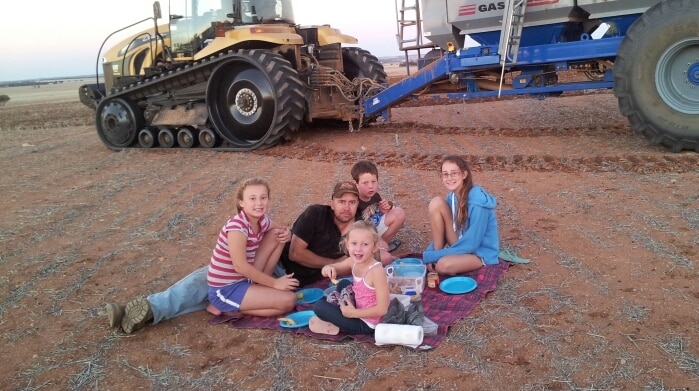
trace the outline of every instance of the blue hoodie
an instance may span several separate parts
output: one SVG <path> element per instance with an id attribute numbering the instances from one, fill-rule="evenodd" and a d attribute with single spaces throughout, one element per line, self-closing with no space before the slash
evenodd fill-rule
<path id="1" fill-rule="evenodd" d="M 436 251 L 432 242 L 423 253 L 423 262 L 428 263 L 435 263 L 443 256 L 455 254 L 474 254 L 482 258 L 486 265 L 493 265 L 498 263 L 499 239 L 495 208 L 497 204 L 496 198 L 478 186 L 474 185 L 468 195 L 468 218 L 462 230 L 462 236 L 452 246 Z M 450 192 L 445 199 L 449 205 L 458 205 L 458 199 L 454 193 Z"/>

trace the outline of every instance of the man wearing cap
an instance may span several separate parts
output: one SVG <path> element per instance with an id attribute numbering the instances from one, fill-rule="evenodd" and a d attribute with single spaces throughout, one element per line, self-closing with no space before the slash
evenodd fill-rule
<path id="1" fill-rule="evenodd" d="M 292 226 L 292 240 L 287 243 L 280 259 L 283 268 L 278 268 L 277 274 L 294 273 L 294 277 L 298 279 L 301 286 L 312 283 L 323 278 L 320 272 L 322 266 L 340 261 L 346 257 L 339 245 L 341 238 L 355 219 L 359 196 L 355 182 L 345 181 L 336 184 L 333 189 L 330 205 L 311 205 L 305 209 Z M 206 309 L 208 293 L 207 277 L 208 265 L 191 273 L 164 291 L 131 300 L 126 306 L 110 302 L 105 307 L 110 326 L 119 327 L 126 333 L 130 334 L 150 323 L 154 324 L 185 314 Z"/>
<path id="2" fill-rule="evenodd" d="M 306 208 L 293 224 L 292 229 L 292 239 L 286 246 L 280 260 L 287 274 L 292 273 L 298 279 L 301 286 L 306 285 L 322 279 L 321 270 L 323 266 L 341 261 L 347 257 L 340 247 L 340 240 L 350 226 L 354 222 L 359 200 L 359 194 L 355 183 L 350 181 L 338 182 L 334 187 L 329 205 L 312 205 Z"/>

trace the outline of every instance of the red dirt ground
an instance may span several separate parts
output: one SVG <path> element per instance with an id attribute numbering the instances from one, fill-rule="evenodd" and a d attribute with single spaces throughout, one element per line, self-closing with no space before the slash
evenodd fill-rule
<path id="1" fill-rule="evenodd" d="M 111 152 L 102 145 L 93 126 L 93 112 L 77 103 L 77 85 L 43 87 L 41 92 L 11 88 L 2 91 L 13 99 L 0 112 L 0 322 L 2 329 L 0 388 L 7 390 L 68 389 L 131 390 L 136 389 L 359 390 L 699 390 L 699 288 L 696 281 L 699 252 L 699 153 L 673 154 L 649 144 L 631 131 L 609 92 L 537 100 L 523 99 L 395 108 L 390 123 L 376 124 L 350 134 L 346 129 L 304 129 L 290 142 L 261 152 L 223 153 L 193 150 Z M 217 233 L 231 212 L 237 185 L 246 177 L 263 176 L 272 184 L 272 217 L 289 225 L 307 204 L 327 202 L 333 182 L 349 178 L 349 168 L 357 158 L 368 158 L 379 164 L 381 192 L 405 208 L 409 219 L 400 234 L 402 252 L 422 251 L 428 241 L 427 200 L 445 192 L 437 175 L 440 157 L 453 153 L 465 155 L 472 162 L 475 181 L 497 196 L 501 243 L 533 262 L 511 267 L 497 288 L 468 317 L 455 325 L 439 348 L 424 352 L 349 342 L 333 343 L 267 330 L 240 330 L 208 325 L 206 313 L 192 313 L 126 336 L 108 327 L 103 311 L 105 301 L 121 301 L 161 290 L 207 262 Z M 67 96 L 52 89 L 69 88 Z"/>

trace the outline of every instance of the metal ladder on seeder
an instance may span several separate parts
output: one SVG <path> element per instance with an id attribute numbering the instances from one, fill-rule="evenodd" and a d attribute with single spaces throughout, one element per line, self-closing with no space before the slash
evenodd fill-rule
<path id="1" fill-rule="evenodd" d="M 422 28 L 422 24 L 419 0 L 400 0 L 400 7 L 399 0 L 395 0 L 396 15 L 398 31 L 396 36 L 397 38 L 399 50 L 404 51 L 406 64 L 406 69 L 409 76 L 410 74 L 410 66 L 409 51 L 417 51 L 418 58 L 421 58 L 421 49 L 432 49 L 437 46 L 432 43 L 424 43 Z"/>
<path id="2" fill-rule="evenodd" d="M 498 93 L 498 97 L 500 97 L 504 76 L 505 69 L 508 64 L 516 64 L 520 45 L 527 0 L 509 0 L 505 2 L 505 6 L 498 51 L 500 58 L 501 72 Z"/>

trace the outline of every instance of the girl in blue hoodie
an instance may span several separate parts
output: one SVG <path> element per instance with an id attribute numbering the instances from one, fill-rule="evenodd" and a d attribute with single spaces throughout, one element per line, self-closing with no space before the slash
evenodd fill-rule
<path id="1" fill-rule="evenodd" d="M 499 240 L 495 208 L 497 203 L 495 198 L 479 186 L 474 185 L 471 171 L 466 161 L 459 156 L 451 155 L 442 159 L 440 175 L 444 184 L 449 191 L 446 198 L 435 197 L 430 201 L 428 212 L 433 240 L 423 254 L 423 261 L 427 264 L 428 270 L 437 272 L 444 275 L 454 275 L 474 271 L 486 265 L 498 264 Z"/>

